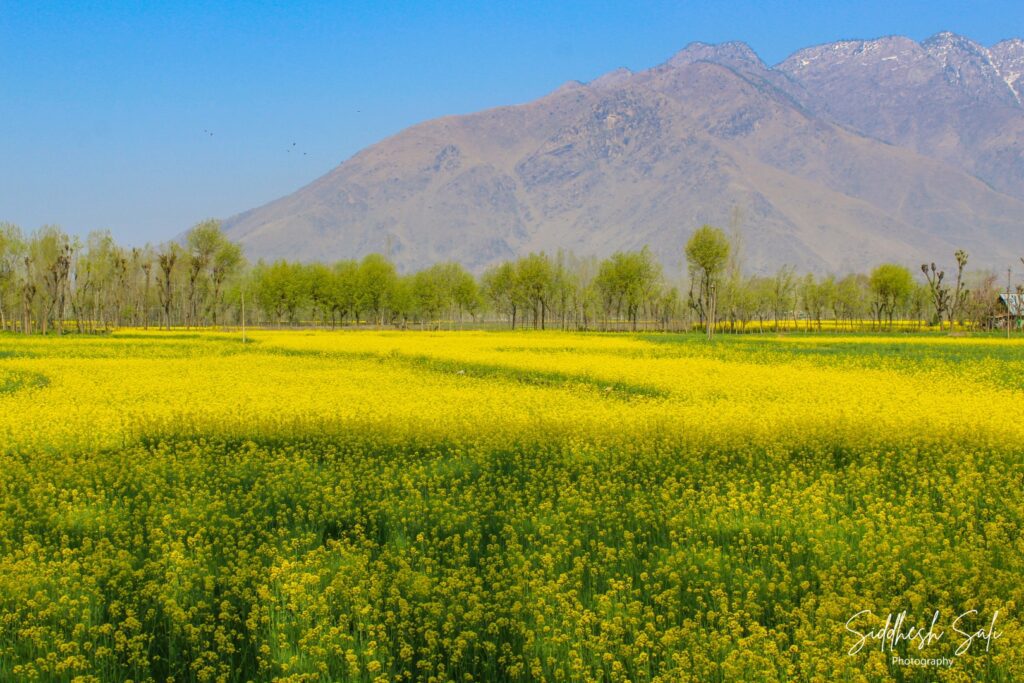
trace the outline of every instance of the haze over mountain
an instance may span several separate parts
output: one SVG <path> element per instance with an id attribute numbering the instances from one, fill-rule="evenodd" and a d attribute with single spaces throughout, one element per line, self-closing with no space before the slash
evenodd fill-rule
<path id="1" fill-rule="evenodd" d="M 496 261 L 539 250 L 599 255 L 648 245 L 669 269 L 680 269 L 685 239 L 698 226 L 709 222 L 740 234 L 745 265 L 752 270 L 770 270 L 784 264 L 821 272 L 861 269 L 889 259 L 912 264 L 948 258 L 956 248 L 967 248 L 974 263 L 1000 265 L 1024 252 L 1024 42 L 1015 38 L 987 48 L 955 34 L 941 33 L 921 43 L 902 37 L 840 42 L 802 50 L 770 68 L 744 43 L 691 44 L 663 64 L 644 71 L 615 70 L 587 84 L 572 81 L 534 102 L 423 122 L 366 149 L 297 192 L 225 221 L 226 231 L 254 258 L 331 260 L 387 251 L 405 270 L 450 258 L 478 270 Z"/>

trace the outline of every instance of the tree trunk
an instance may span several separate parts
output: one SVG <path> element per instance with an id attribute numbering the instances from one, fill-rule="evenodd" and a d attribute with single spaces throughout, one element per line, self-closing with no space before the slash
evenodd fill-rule
<path id="1" fill-rule="evenodd" d="M 714 289 L 709 286 L 708 293 L 707 329 L 706 327 L 707 340 L 711 340 L 713 333 L 713 328 L 714 324 L 716 299 Z"/>

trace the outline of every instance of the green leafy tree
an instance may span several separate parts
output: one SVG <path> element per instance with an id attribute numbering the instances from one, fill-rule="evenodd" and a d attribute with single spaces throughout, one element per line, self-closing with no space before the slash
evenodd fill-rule
<path id="1" fill-rule="evenodd" d="M 220 222 L 212 219 L 198 223 L 187 232 L 185 242 L 187 271 L 188 275 L 187 306 L 185 323 L 187 327 L 198 323 L 199 299 L 207 268 L 223 237 L 220 231 Z"/>
<path id="2" fill-rule="evenodd" d="M 846 276 L 837 282 L 832 304 L 834 317 L 838 321 L 845 320 L 849 322 L 850 328 L 854 329 L 854 321 L 863 318 L 867 307 L 868 291 L 868 278 L 861 274 L 852 274 Z"/>
<path id="3" fill-rule="evenodd" d="M 360 262 L 358 283 L 361 301 L 365 311 L 372 316 L 377 326 L 382 325 L 387 314 L 394 292 L 398 278 L 394 265 L 381 254 L 369 254 Z"/>
<path id="4" fill-rule="evenodd" d="M 220 220 L 210 219 L 197 224 L 190 229 L 186 236 L 186 242 L 188 273 L 188 288 L 187 292 L 188 308 L 186 324 L 198 324 L 200 310 L 209 308 L 214 326 L 218 323 L 223 302 L 223 291 L 225 283 L 229 278 L 237 274 L 244 261 L 241 248 L 227 239 L 222 231 Z M 200 306 L 204 293 L 208 294 L 208 307 Z"/>
<path id="5" fill-rule="evenodd" d="M 420 319 L 422 324 L 429 323 L 434 326 L 444 312 L 450 309 L 452 302 L 452 295 L 444 264 L 438 264 L 413 274 L 408 280 L 412 302 L 412 309 Z"/>
<path id="6" fill-rule="evenodd" d="M 715 309 L 716 300 L 721 283 L 722 275 L 729 261 L 730 243 L 723 230 L 705 224 L 692 235 L 685 248 L 685 253 L 691 274 L 691 279 L 697 283 L 698 292 L 696 301 L 698 309 L 706 323 L 706 333 L 709 340 L 713 334 L 716 314 Z M 691 286 L 691 301 L 694 300 Z"/>
<path id="7" fill-rule="evenodd" d="M 890 330 L 892 327 L 893 317 L 896 309 L 905 303 L 913 288 L 913 279 L 908 269 L 901 265 L 889 263 L 878 266 L 871 272 L 869 284 L 872 295 L 872 303 L 880 326 L 883 319 L 887 319 Z"/>
<path id="8" fill-rule="evenodd" d="M 469 313 L 474 319 L 481 305 L 481 296 L 480 289 L 475 278 L 460 264 L 453 262 L 446 264 L 445 277 L 450 295 L 451 305 L 454 307 L 461 325 L 464 313 Z"/>
<path id="9" fill-rule="evenodd" d="M 9 321 L 13 329 L 14 323 L 10 316 L 16 307 L 15 302 L 18 278 L 18 268 L 25 255 L 25 246 L 24 237 L 19 227 L 10 223 L 0 223 L 0 331 L 7 329 Z"/>
<path id="10" fill-rule="evenodd" d="M 806 274 L 802 280 L 799 287 L 800 297 L 809 324 L 813 321 L 820 332 L 822 328 L 822 319 L 826 311 L 830 310 L 835 294 L 835 278 L 830 275 L 819 280 L 815 278 L 813 274 Z"/>
<path id="11" fill-rule="evenodd" d="M 633 330 L 637 330 L 637 321 L 640 311 L 651 303 L 661 281 L 661 269 L 654 259 L 647 247 L 637 252 L 617 252 L 601 263 L 595 282 L 608 311 L 614 311 L 616 317 L 620 317 L 624 312 Z"/>
<path id="12" fill-rule="evenodd" d="M 330 304 L 333 326 L 337 319 L 343 326 L 347 316 L 352 316 L 357 324 L 361 308 L 360 285 L 360 264 L 354 260 L 341 260 L 332 265 L 331 272 Z"/>
<path id="13" fill-rule="evenodd" d="M 410 322 L 416 319 L 417 315 L 414 286 L 415 274 L 410 275 L 398 276 L 393 289 L 389 306 L 389 312 L 392 322 L 401 329 L 407 329 Z"/>
<path id="14" fill-rule="evenodd" d="M 304 298 L 312 307 L 311 316 L 314 321 L 318 319 L 325 323 L 332 306 L 333 285 L 331 271 L 327 266 L 321 263 L 313 263 L 301 267 L 301 275 L 305 289 Z"/>
<path id="15" fill-rule="evenodd" d="M 225 284 L 240 274 L 245 261 L 241 247 L 225 238 L 220 241 L 209 262 L 210 278 L 212 289 L 212 321 L 214 326 L 222 323 L 222 311 L 224 304 L 224 292 Z"/>
<path id="16" fill-rule="evenodd" d="M 291 263 L 285 260 L 279 260 L 270 264 L 258 263 L 253 272 L 253 280 L 254 298 L 264 314 L 271 318 L 279 325 L 286 319 L 293 324 L 299 321 L 299 313 L 308 302 L 308 289 L 304 281 L 304 268 L 301 264 Z"/>
<path id="17" fill-rule="evenodd" d="M 71 308 L 79 332 L 95 332 L 98 326 L 105 330 L 111 325 L 119 326 L 128 283 L 128 262 L 124 251 L 115 241 L 108 231 L 89 233 L 84 250 L 78 250 L 74 265 L 70 295 Z"/>
<path id="18" fill-rule="evenodd" d="M 519 286 L 519 281 L 514 263 L 506 261 L 485 271 L 481 279 L 481 288 L 485 297 L 497 314 L 507 316 L 512 329 L 516 328 L 518 315 L 522 298 Z"/>
<path id="19" fill-rule="evenodd" d="M 553 289 L 554 269 L 550 260 L 544 253 L 532 253 L 517 261 L 515 270 L 518 283 L 518 290 L 522 295 L 525 306 L 532 314 L 533 324 L 535 328 L 545 329 L 547 313 Z"/>

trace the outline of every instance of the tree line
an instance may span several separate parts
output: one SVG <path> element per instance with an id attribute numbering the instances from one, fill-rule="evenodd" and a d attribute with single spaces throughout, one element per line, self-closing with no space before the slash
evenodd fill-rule
<path id="1" fill-rule="evenodd" d="M 249 325 L 337 327 L 359 325 L 405 329 L 435 329 L 487 324 L 523 328 L 581 330 L 702 330 L 709 336 L 717 332 L 763 332 L 787 329 L 818 330 L 920 328 L 925 326 L 990 328 L 999 321 L 998 296 L 1011 293 L 991 271 L 966 272 L 967 253 L 956 251 L 950 277 L 934 263 L 922 265 L 918 276 L 901 264 L 882 264 L 868 273 L 820 276 L 784 267 L 770 275 L 745 275 L 742 270 L 735 240 L 716 227 L 702 226 L 683 248 L 688 266 L 687 277 L 669 278 L 648 248 L 618 252 L 604 259 L 562 253 L 534 253 L 493 266 L 477 277 L 455 262 L 444 262 L 404 275 L 380 253 L 333 263 L 265 262 L 247 263 L 240 247 L 226 238 L 217 220 L 197 224 L 180 240 L 157 246 L 127 247 L 119 245 L 108 232 L 95 232 L 80 240 L 51 225 L 27 234 L 11 223 L 0 224 L 0 330 L 34 333 L 99 332 L 126 326 L 165 329 Z"/>

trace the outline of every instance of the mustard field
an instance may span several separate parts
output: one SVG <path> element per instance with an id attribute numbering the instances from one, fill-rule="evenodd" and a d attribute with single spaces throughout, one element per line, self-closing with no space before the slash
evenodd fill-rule
<path id="1" fill-rule="evenodd" d="M 0 337 L 0 681 L 1024 681 L 1024 341 L 940 336 L 745 335 L 706 342 L 697 336 L 494 332 L 260 332 L 248 334 L 127 331 L 105 337 Z"/>

